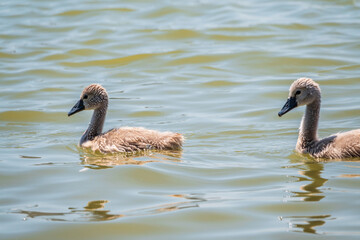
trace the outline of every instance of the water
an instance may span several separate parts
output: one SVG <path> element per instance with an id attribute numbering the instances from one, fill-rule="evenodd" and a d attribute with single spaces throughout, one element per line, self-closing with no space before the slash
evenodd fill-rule
<path id="1" fill-rule="evenodd" d="M 359 105 L 360 77 L 360 1 L 328 1 L 182 1 L 110 1 L 67 1 L 0 1 L 0 129 L 0 239 L 7 239 L 181 239 L 238 239 L 248 237 L 258 239 L 358 239 L 360 234 L 359 161 L 342 161 L 316 162 L 311 157 L 294 153 L 299 123 L 304 109 L 296 109 L 280 119 L 276 115 L 285 102 L 289 85 L 297 78 L 305 76 L 314 78 L 321 86 L 323 94 L 319 134 L 323 136 L 360 127 Z M 123 126 L 141 126 L 153 129 L 182 132 L 187 140 L 181 153 L 156 152 L 136 156 L 90 154 L 76 146 L 91 116 L 91 112 L 83 112 L 68 118 L 67 113 L 78 99 L 83 88 L 93 82 L 101 83 L 109 91 L 110 103 L 105 129 Z"/>

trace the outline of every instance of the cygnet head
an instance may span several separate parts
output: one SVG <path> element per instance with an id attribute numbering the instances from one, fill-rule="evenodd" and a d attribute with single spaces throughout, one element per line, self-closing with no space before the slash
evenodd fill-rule
<path id="1" fill-rule="evenodd" d="M 318 84 L 311 79 L 309 78 L 298 78 L 290 87 L 289 92 L 289 96 L 286 103 L 285 104 L 278 114 L 279 118 L 280 117 L 288 112 L 293 109 L 299 106 L 311 104 L 312 103 L 316 100 L 320 100 L 321 94 L 320 88 Z"/>
<path id="2" fill-rule="evenodd" d="M 69 111 L 68 116 L 70 116 L 83 110 L 93 110 L 105 105 L 107 106 L 108 100 L 108 95 L 105 89 L 101 85 L 97 84 L 91 84 L 83 90 L 80 96 L 80 100 L 75 104 L 73 108 Z"/>

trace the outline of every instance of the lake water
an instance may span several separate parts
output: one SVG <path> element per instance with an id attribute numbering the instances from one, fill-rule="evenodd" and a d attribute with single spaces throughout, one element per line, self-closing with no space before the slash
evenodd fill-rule
<path id="1" fill-rule="evenodd" d="M 360 160 L 318 162 L 308 156 L 294 153 L 299 124 L 304 108 L 299 108 L 279 119 L 277 113 L 286 101 L 289 85 L 299 77 L 311 77 L 320 84 L 323 92 L 319 135 L 323 136 L 360 127 L 360 1 L 356 0 L 227 1 L 193 0 L 178 1 L 114 0 L 101 1 L 91 0 L 78 1 L 4 0 L 0 3 L 0 148 L 0 239 L 223 239 L 360 239 Z M 123 126 L 141 126 L 152 129 L 182 132 L 187 139 L 182 152 L 155 152 L 135 156 L 91 154 L 76 146 L 90 119 L 90 110 L 67 118 L 67 113 L 78 99 L 82 89 L 90 83 L 101 83 L 111 96 L 105 129 Z"/>

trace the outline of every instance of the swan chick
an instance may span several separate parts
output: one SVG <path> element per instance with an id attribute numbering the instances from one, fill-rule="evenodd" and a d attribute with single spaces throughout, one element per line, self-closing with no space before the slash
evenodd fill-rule
<path id="1" fill-rule="evenodd" d="M 124 127 L 112 129 L 104 133 L 102 133 L 109 101 L 108 95 L 104 87 L 98 84 L 91 84 L 83 90 L 78 101 L 68 113 L 68 116 L 70 116 L 84 110 L 93 110 L 93 114 L 88 127 L 80 139 L 79 146 L 92 149 L 94 151 L 99 151 L 103 153 L 128 152 L 134 152 L 144 150 L 180 150 L 184 141 L 184 137 L 180 133 L 166 132 L 161 132 L 153 130 L 149 130 L 141 127 Z"/>
<path id="2" fill-rule="evenodd" d="M 278 114 L 279 118 L 296 107 L 305 105 L 306 107 L 305 113 L 302 119 L 299 130 L 299 134 L 296 146 L 296 151 L 302 153 L 307 153 L 316 158 L 339 159 L 355 157 L 360 157 L 360 129 L 350 131 L 342 133 L 335 134 L 319 140 L 317 132 L 320 113 L 321 97 L 321 92 L 319 84 L 309 78 L 299 78 L 290 86 L 289 95 L 285 104 Z"/>

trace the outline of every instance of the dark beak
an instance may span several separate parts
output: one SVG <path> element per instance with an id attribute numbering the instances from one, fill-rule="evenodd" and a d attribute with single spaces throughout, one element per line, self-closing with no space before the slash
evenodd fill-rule
<path id="1" fill-rule="evenodd" d="M 81 98 L 73 107 L 68 113 L 68 116 L 70 116 L 85 109 L 83 102 L 83 101 Z"/>
<path id="2" fill-rule="evenodd" d="M 283 107 L 278 114 L 279 118 L 280 117 L 288 112 L 294 108 L 298 107 L 297 106 L 296 98 L 295 97 L 291 97 L 287 99 L 287 101 Z"/>

